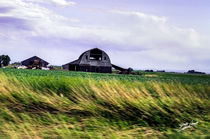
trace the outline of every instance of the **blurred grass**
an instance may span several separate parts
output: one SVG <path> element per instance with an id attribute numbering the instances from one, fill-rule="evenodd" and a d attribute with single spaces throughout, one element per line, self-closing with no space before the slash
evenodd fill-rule
<path id="1" fill-rule="evenodd" d="M 9 72 L 0 72 L 0 138 L 209 138 L 210 117 L 209 113 L 210 103 L 209 99 L 210 95 L 210 86 L 201 80 L 199 84 L 190 84 L 175 81 L 165 82 L 150 80 L 143 81 L 135 80 L 121 80 L 117 78 L 98 80 L 93 77 L 73 76 L 65 76 L 61 75 L 53 76 L 43 76 L 39 75 L 27 76 L 22 76 L 15 74 L 9 74 Z M 200 122 L 196 126 L 178 133 L 179 124 L 193 121 L 191 120 Z"/>

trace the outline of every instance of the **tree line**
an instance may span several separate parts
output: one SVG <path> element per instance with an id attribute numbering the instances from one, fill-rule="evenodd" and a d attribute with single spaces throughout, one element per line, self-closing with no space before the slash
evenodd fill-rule
<path id="1" fill-rule="evenodd" d="M 0 55 L 0 68 L 3 66 L 8 66 L 11 60 L 9 56 L 7 55 Z"/>

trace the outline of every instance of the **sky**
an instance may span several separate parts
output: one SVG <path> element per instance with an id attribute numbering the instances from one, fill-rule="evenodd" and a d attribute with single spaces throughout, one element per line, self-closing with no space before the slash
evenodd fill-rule
<path id="1" fill-rule="evenodd" d="M 210 72 L 210 8 L 210 0 L 76 0 L 72 1 L 66 0 L 0 0 L 0 54 L 6 54 L 10 56 L 13 62 L 22 61 L 34 55 L 38 56 L 47 61 L 52 65 L 62 65 L 77 59 L 83 52 L 92 48 L 99 48 L 105 51 L 110 57 L 113 64 L 126 68 L 130 67 L 143 70 L 148 69 L 175 71 L 179 71 L 196 70 L 206 72 Z"/>

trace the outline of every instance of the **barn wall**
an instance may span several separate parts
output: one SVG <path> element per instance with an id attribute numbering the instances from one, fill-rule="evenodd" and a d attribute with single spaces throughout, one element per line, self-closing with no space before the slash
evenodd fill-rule
<path id="1" fill-rule="evenodd" d="M 69 64 L 65 64 L 67 65 L 62 65 L 63 69 L 68 70 L 69 70 Z"/>
<path id="2" fill-rule="evenodd" d="M 85 66 L 73 65 L 69 65 L 69 70 L 72 71 L 76 71 L 91 72 L 106 73 L 112 73 L 112 67 L 107 67 L 93 66 Z"/>

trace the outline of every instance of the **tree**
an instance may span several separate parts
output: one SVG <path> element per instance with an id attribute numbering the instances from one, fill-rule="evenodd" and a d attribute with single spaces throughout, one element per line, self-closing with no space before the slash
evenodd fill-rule
<path id="1" fill-rule="evenodd" d="M 3 62 L 1 55 L 0 58 L 0 69 L 2 65 L 2 60 Z"/>
<path id="2" fill-rule="evenodd" d="M 8 64 L 9 64 L 11 60 L 9 56 L 7 55 L 0 55 L 0 67 L 1 67 L 3 63 L 3 66 L 8 66 Z"/>

